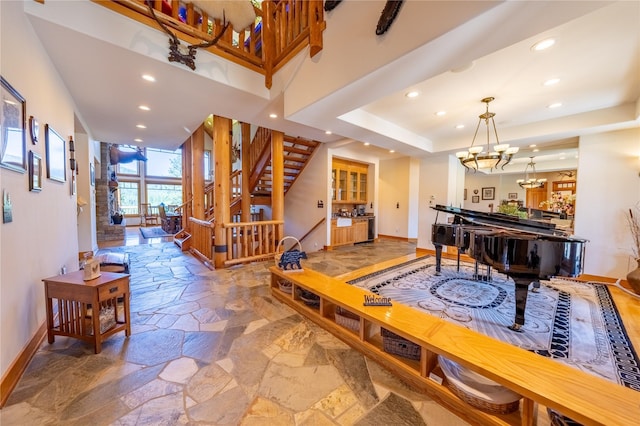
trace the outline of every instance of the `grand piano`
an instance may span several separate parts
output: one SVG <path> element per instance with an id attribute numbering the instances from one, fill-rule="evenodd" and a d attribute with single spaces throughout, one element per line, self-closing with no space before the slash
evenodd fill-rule
<path id="1" fill-rule="evenodd" d="M 586 240 L 574 237 L 559 229 L 552 223 L 526 219 L 498 213 L 488 213 L 458 208 L 450 206 L 437 205 L 432 209 L 445 213 L 454 215 L 452 223 L 438 223 L 438 215 L 432 227 L 432 241 L 436 250 L 436 272 L 441 273 L 442 246 L 452 246 L 458 248 L 458 266 L 460 259 L 460 253 L 466 253 L 476 261 L 476 270 L 475 279 L 487 279 L 490 274 L 490 268 L 494 268 L 512 278 L 515 283 L 515 299 L 516 309 L 514 322 L 509 328 L 515 331 L 520 331 L 525 322 L 525 311 L 529 285 L 534 283 L 534 292 L 539 286 L 539 280 L 555 276 L 575 277 L 582 273 Z M 477 273 L 477 263 L 486 265 L 488 273 L 483 276 Z"/>

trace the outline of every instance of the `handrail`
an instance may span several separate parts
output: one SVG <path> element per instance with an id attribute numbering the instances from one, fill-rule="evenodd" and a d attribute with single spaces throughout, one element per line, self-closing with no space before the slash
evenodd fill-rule
<path id="1" fill-rule="evenodd" d="M 322 0 L 263 0 L 261 12 L 255 8 L 258 22 L 237 32 L 231 25 L 216 44 L 204 49 L 261 74 L 265 75 L 265 87 L 272 88 L 272 75 L 307 46 L 310 46 L 310 57 L 314 56 L 323 48 L 322 33 L 326 27 Z M 158 20 L 172 29 L 178 38 L 191 44 L 199 44 L 203 41 L 210 41 L 223 25 L 219 20 L 209 18 L 206 13 L 200 13 L 193 3 L 175 0 L 168 2 L 153 0 L 152 7 Z M 94 2 L 154 28 L 158 28 L 158 22 L 153 18 L 145 0 L 91 0 Z M 179 10 L 182 6 L 186 8 L 185 16 L 180 16 Z"/>
<path id="2" fill-rule="evenodd" d="M 224 262 L 225 267 L 231 266 L 237 264 L 244 263 L 272 258 L 275 254 L 280 240 L 283 236 L 284 228 L 284 221 L 280 220 L 267 220 L 269 221 L 249 222 L 237 222 L 225 223 L 220 226 L 225 230 L 226 242 L 226 258 Z"/>
<path id="3" fill-rule="evenodd" d="M 326 222 L 326 217 L 323 217 L 320 221 L 315 224 L 303 237 L 298 240 L 301 242 L 305 240 L 303 239 L 305 239 L 322 224 L 325 222 Z"/>

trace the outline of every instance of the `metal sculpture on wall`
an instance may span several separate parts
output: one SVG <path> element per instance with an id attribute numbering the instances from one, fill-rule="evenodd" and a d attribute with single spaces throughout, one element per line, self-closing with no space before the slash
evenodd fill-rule
<path id="1" fill-rule="evenodd" d="M 395 19 L 401 7 L 404 0 L 388 0 L 385 5 L 378 22 L 376 29 L 376 35 L 382 35 L 388 30 Z M 324 11 L 331 11 L 337 7 L 343 0 L 326 0 L 324 4 Z"/>

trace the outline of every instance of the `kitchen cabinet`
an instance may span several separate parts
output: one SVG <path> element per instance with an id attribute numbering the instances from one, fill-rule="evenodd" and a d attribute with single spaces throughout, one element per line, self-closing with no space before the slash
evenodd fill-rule
<path id="1" fill-rule="evenodd" d="M 370 239 L 368 237 L 369 217 L 357 217 L 352 219 L 340 219 L 343 220 L 350 220 L 352 225 L 346 226 L 338 226 L 338 220 L 334 218 L 331 222 L 331 246 L 337 246 L 357 243 L 367 241 Z"/>
<path id="2" fill-rule="evenodd" d="M 366 241 L 368 240 L 368 223 L 369 223 L 368 219 L 354 219 L 353 225 L 354 229 L 354 242 L 356 243 Z"/>
<path id="3" fill-rule="evenodd" d="M 334 159 L 332 163 L 332 202 L 337 203 L 362 204 L 367 204 L 368 164 L 336 159 Z"/>

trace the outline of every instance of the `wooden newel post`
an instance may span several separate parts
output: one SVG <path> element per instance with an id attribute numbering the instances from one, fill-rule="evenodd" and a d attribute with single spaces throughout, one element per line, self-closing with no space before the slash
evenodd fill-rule
<path id="1" fill-rule="evenodd" d="M 323 39 L 324 19 L 323 0 L 309 0 L 308 4 L 309 10 L 309 23 L 310 33 L 309 37 L 310 51 L 310 57 L 313 57 L 323 49 Z"/>
<path id="2" fill-rule="evenodd" d="M 218 116 L 214 116 L 213 123 L 213 137 L 215 170 L 214 205 L 214 264 L 215 268 L 223 268 L 225 260 L 227 260 L 227 244 L 226 233 L 223 225 L 230 222 L 230 168 L 231 125 L 231 119 Z"/>
<path id="3" fill-rule="evenodd" d="M 262 3 L 263 13 L 263 26 L 262 30 L 263 40 L 263 55 L 265 74 L 265 84 L 266 88 L 270 89 L 272 85 L 273 67 L 273 59 L 276 55 L 275 46 L 275 24 L 273 15 L 275 8 L 272 0 L 267 0 Z"/>
<path id="4" fill-rule="evenodd" d="M 241 123 L 241 155 L 242 171 L 241 192 L 242 196 L 241 201 L 241 222 L 251 222 L 251 200 L 250 193 L 249 178 L 251 175 L 251 167 L 250 150 L 251 146 L 250 131 L 250 123 Z"/>
<path id="5" fill-rule="evenodd" d="M 272 173 L 272 220 L 284 220 L 284 135 L 282 132 L 273 130 L 272 135 L 271 151 Z M 282 238 L 284 236 L 279 234 L 278 238 Z"/>

